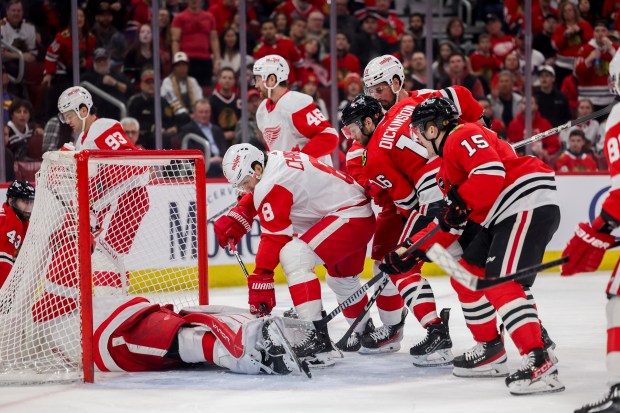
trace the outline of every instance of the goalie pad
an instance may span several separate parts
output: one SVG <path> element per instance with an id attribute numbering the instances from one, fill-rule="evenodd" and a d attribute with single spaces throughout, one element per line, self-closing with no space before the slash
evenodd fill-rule
<path id="1" fill-rule="evenodd" d="M 606 250 L 612 246 L 615 241 L 614 237 L 608 234 L 595 231 L 588 223 L 580 223 L 577 228 L 573 236 L 562 254 L 569 257 L 569 262 L 563 265 L 561 273 L 562 276 L 569 276 L 578 273 L 596 271 L 601 263 Z"/>

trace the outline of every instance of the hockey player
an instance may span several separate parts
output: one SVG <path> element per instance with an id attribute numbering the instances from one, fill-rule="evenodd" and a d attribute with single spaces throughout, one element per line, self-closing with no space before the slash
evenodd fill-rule
<path id="1" fill-rule="evenodd" d="M 608 196 L 603 203 L 601 212 L 591 224 L 586 222 L 580 223 L 574 234 L 563 253 L 570 258 L 569 262 L 562 266 L 562 276 L 569 276 L 577 273 L 594 271 L 598 269 L 606 250 L 615 244 L 615 239 L 610 233 L 620 225 L 620 186 L 617 181 L 620 176 L 620 146 L 618 138 L 620 127 L 620 105 L 616 104 L 613 108 L 607 120 L 606 126 L 604 147 L 611 178 L 611 188 Z M 620 263 L 616 263 L 606 290 L 608 300 L 606 309 L 607 325 L 607 348 L 606 361 L 609 390 L 605 396 L 599 401 L 586 405 L 574 412 L 579 413 L 602 412 L 620 412 L 620 274 Z M 609 66 L 609 83 L 614 94 L 620 95 L 620 53 L 616 53 Z"/>
<path id="2" fill-rule="evenodd" d="M 143 166 L 111 165 L 99 167 L 89 178 L 89 198 L 91 205 L 91 229 L 96 242 L 92 258 L 94 275 L 93 282 L 95 290 L 108 289 L 110 293 L 116 293 L 128 287 L 128 274 L 125 270 L 123 258 L 130 250 L 141 222 L 149 208 L 149 197 L 145 185 L 149 178 L 149 168 Z M 58 101 L 59 118 L 70 126 L 78 136 L 75 145 L 66 145 L 60 150 L 136 150 L 135 146 L 126 136 L 120 123 L 114 120 L 96 117 L 96 111 L 90 93 L 82 87 L 70 87 L 62 93 Z M 65 254 L 66 248 L 72 248 L 72 239 L 77 223 L 69 212 L 63 224 L 49 239 L 56 253 L 48 266 L 47 280 L 50 287 L 63 278 L 74 268 L 75 254 Z M 43 315 L 49 311 L 54 311 L 53 316 L 72 310 L 76 304 L 74 299 L 57 295 L 51 290 L 46 289 L 39 304 L 41 308 L 40 316 L 47 317 L 53 314 Z M 56 199 L 67 204 L 60 194 Z M 60 176 L 63 171 L 57 171 Z"/>
<path id="3" fill-rule="evenodd" d="M 404 260 L 399 259 L 404 249 L 399 249 L 388 255 L 385 260 L 405 270 L 414 265 L 420 254 L 436 241 L 446 247 L 451 244 L 469 220 L 480 224 L 483 228 L 466 248 L 460 261 L 463 266 L 478 276 L 497 276 L 540 263 L 547 244 L 558 227 L 560 218 L 553 170 L 534 157 L 517 157 L 513 149 L 493 132 L 477 123 L 458 124 L 458 112 L 454 104 L 445 98 L 433 97 L 418 105 L 412 114 L 412 125 L 430 155 L 438 154 L 442 159 L 441 168 L 437 175 L 438 184 L 446 195 L 447 201 L 433 223 L 405 244 L 405 249 L 438 224 L 441 229 L 416 252 Z M 521 284 L 513 281 L 482 291 L 472 291 L 453 281 L 453 285 L 466 313 L 473 315 L 474 305 L 484 296 L 500 315 L 506 328 L 524 359 L 522 367 L 505 379 L 511 393 L 516 395 L 563 391 L 565 386 L 557 379 L 558 372 L 545 347 L 536 307 L 530 304 Z M 486 322 L 479 324 L 467 323 L 478 345 L 454 360 L 454 374 L 462 376 L 474 376 L 492 370 L 498 375 L 507 373 L 505 349 L 494 322 L 488 323 L 492 311 L 481 315 L 479 307 L 477 315 Z M 522 283 L 529 286 L 535 281 L 532 277 Z"/>
<path id="4" fill-rule="evenodd" d="M 314 321 L 321 319 L 322 308 L 320 283 L 314 271 L 314 266 L 322 262 L 327 269 L 326 282 L 335 293 L 338 301 L 342 302 L 360 288 L 360 274 L 363 269 L 367 245 L 374 233 L 375 217 L 363 189 L 348 175 L 322 163 L 315 158 L 298 151 L 284 152 L 274 151 L 266 155 L 248 143 L 230 147 L 223 158 L 224 177 L 239 191 L 253 193 L 254 208 L 258 211 L 262 231 L 254 273 L 248 277 L 250 311 L 254 314 L 268 313 L 276 305 L 273 272 L 278 263 L 282 265 L 296 312 L 301 320 Z M 334 364 L 324 356 L 333 349 L 326 330 L 309 330 L 307 338 L 301 342 L 296 351 L 300 357 L 318 356 L 312 363 Z M 343 314 L 349 322 L 355 320 L 368 300 L 364 294 L 357 302 L 343 310 Z M 364 328 L 367 318 L 360 324 Z"/>
<path id="5" fill-rule="evenodd" d="M 402 65 L 393 56 L 384 56 L 381 60 L 375 59 L 367 66 L 365 73 L 377 84 L 392 91 L 393 100 L 388 101 L 389 111 L 383 116 L 378 100 L 368 96 L 360 96 L 352 101 L 343 111 L 343 132 L 367 142 L 363 171 L 369 181 L 386 189 L 398 210 L 408 219 L 405 227 L 395 225 L 394 230 L 401 229 L 400 242 L 426 226 L 434 218 L 435 204 L 443 198 L 441 192 L 434 183 L 434 175 L 439 166 L 439 159 L 429 160 L 425 148 L 410 138 L 409 120 L 414 107 L 430 96 L 450 96 L 464 110 L 463 117 L 468 120 L 477 121 L 483 110 L 467 89 L 460 87 L 449 88 L 439 91 L 430 90 L 416 91 L 397 100 L 393 88 L 400 89 L 404 76 Z M 420 268 L 416 267 L 406 273 L 393 272 L 390 277 L 409 308 L 427 331 L 427 337 L 409 350 L 414 359 L 414 364 L 420 366 L 435 366 L 450 363 L 452 359 L 447 322 L 448 312 L 444 323 L 437 314 L 430 283 L 420 275 Z M 388 325 L 386 335 L 374 334 L 375 342 L 361 343 L 372 348 L 381 347 L 384 341 L 401 340 L 394 337 L 399 334 L 397 327 Z M 372 256 L 379 259 L 378 253 Z"/>
<path id="6" fill-rule="evenodd" d="M 138 296 L 94 296 L 93 301 L 93 356 L 96 369 L 103 372 L 138 372 L 167 370 L 197 363 L 211 363 L 236 373 L 251 374 L 287 374 L 300 371 L 303 367 L 294 354 L 283 332 L 285 328 L 281 318 L 275 317 L 256 319 L 249 313 L 223 306 L 197 306 L 175 312 L 172 305 L 160 305 Z M 73 331 L 79 332 L 79 310 L 61 316 L 36 323 L 41 335 L 41 346 L 50 350 L 52 354 L 59 355 L 68 368 L 81 364 L 81 349 L 79 337 L 67 333 Z"/>
<path id="7" fill-rule="evenodd" d="M 35 194 L 35 188 L 27 181 L 14 181 L 9 187 L 7 191 L 7 199 L 0 212 L 0 245 L 0 287 L 4 284 L 12 268 L 26 234 L 32 210 Z"/>
<path id="8" fill-rule="evenodd" d="M 316 106 L 311 97 L 305 94 L 288 90 L 287 85 L 289 74 L 289 66 L 285 59 L 278 55 L 269 55 L 259 59 L 254 63 L 253 71 L 256 88 L 263 99 L 256 113 L 257 124 L 264 137 L 268 150 L 289 151 L 300 151 L 320 160 L 327 165 L 332 165 L 330 155 L 336 150 L 338 143 L 338 133 Z M 231 243 L 237 245 L 241 237 L 250 231 L 253 220 L 257 213 L 253 208 L 252 194 L 246 194 L 230 212 L 214 222 L 214 229 L 220 246 L 225 247 Z"/>

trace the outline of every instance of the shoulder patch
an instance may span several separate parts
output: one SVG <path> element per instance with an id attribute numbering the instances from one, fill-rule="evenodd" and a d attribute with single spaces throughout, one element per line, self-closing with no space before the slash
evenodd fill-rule
<path id="1" fill-rule="evenodd" d="M 362 155 L 362 166 L 365 166 L 367 159 L 367 149 L 365 150 L 364 151 Z"/>

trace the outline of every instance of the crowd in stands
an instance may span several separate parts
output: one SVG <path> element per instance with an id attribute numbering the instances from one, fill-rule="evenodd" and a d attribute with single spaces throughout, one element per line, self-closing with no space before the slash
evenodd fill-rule
<path id="1" fill-rule="evenodd" d="M 78 18 L 80 79 L 126 105 L 127 117 L 122 122 L 132 140 L 143 149 L 155 149 L 154 96 L 157 87 L 161 93 L 163 149 L 179 149 L 185 135 L 192 133 L 210 142 L 213 168 L 209 168 L 209 176 L 222 176 L 218 165 L 228 146 L 241 141 L 239 75 L 245 69 L 250 82 L 252 61 L 274 52 L 286 58 L 291 68 L 288 87 L 311 95 L 325 116 L 330 117 L 329 85 L 336 80 L 340 93 L 339 109 L 363 90 L 361 71 L 372 58 L 391 53 L 404 64 L 407 90 L 464 85 L 481 101 L 492 129 L 509 142 L 518 142 L 525 137 L 525 30 L 524 0 L 475 1 L 474 22 L 469 27 L 458 17 L 449 18 L 442 36 L 433 36 L 433 79 L 427 78 L 426 36 L 431 35 L 423 14 L 410 12 L 409 5 L 398 15 L 391 0 L 336 0 L 337 24 L 336 51 L 329 53 L 329 6 L 326 0 L 248 0 L 245 23 L 248 33 L 248 67 L 241 67 L 238 0 L 162 0 L 158 17 L 161 84 L 155 84 L 151 24 L 152 15 L 151 0 L 86 0 L 79 3 Z M 73 83 L 72 43 L 69 1 L 3 0 L 0 4 L 2 41 L 12 46 L 2 48 L 4 126 L 7 169 L 6 179 L 32 179 L 44 152 L 56 149 L 76 137 L 56 118 L 56 101 L 61 92 Z M 531 70 L 533 76 L 532 133 L 538 133 L 606 106 L 614 100 L 607 87 L 608 66 L 620 43 L 620 2 L 609 0 L 532 0 L 533 49 Z M 604 118 L 588 121 L 558 136 L 547 137 L 527 150 L 563 172 L 605 170 L 603 151 Z M 261 96 L 248 84 L 249 130 L 251 142 L 263 149 L 265 144 L 254 118 Z M 93 93 L 99 116 L 120 119 L 119 107 Z M 22 83 L 9 81 L 17 75 L 19 54 L 13 49 L 20 49 L 26 66 Z M 337 58 L 338 78 L 332 80 L 329 71 L 331 58 Z M 341 150 L 346 151 L 348 143 L 343 140 Z"/>

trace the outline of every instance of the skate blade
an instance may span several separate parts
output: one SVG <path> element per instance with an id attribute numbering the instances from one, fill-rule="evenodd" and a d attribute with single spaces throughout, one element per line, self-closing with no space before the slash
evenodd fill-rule
<path id="1" fill-rule="evenodd" d="M 419 356 L 413 356 L 413 365 L 417 367 L 438 367 L 452 365 L 454 357 L 450 349 L 441 349 L 427 355 Z"/>
<path id="2" fill-rule="evenodd" d="M 291 372 L 304 373 L 308 378 L 312 378 L 312 376 L 307 363 L 297 357 L 290 343 L 278 325 L 274 322 L 269 322 L 267 327 L 270 337 L 277 339 L 279 345 L 282 345 L 286 350 L 283 360 Z"/>
<path id="3" fill-rule="evenodd" d="M 533 382 L 526 380 L 517 381 L 512 383 L 508 386 L 510 393 L 515 396 L 532 395 L 560 392 L 565 390 L 565 386 L 557 379 L 557 372 L 549 375 L 544 376 Z"/>
<path id="4" fill-rule="evenodd" d="M 395 343 L 390 343 L 384 346 L 376 348 L 368 348 L 363 346 L 359 349 L 358 353 L 364 355 L 379 354 L 396 352 L 400 350 L 401 346 L 400 341 Z"/>
<path id="5" fill-rule="evenodd" d="M 303 362 L 307 364 L 310 369 L 318 369 L 331 367 L 335 365 L 335 360 L 330 357 L 328 353 L 322 353 L 314 356 L 310 356 L 303 359 Z"/>
<path id="6" fill-rule="evenodd" d="M 508 368 L 505 362 L 503 363 L 491 364 L 478 367 L 473 369 L 469 369 L 457 367 L 454 367 L 453 371 L 453 375 L 457 377 L 468 378 L 484 378 L 507 377 L 509 374 Z"/>

